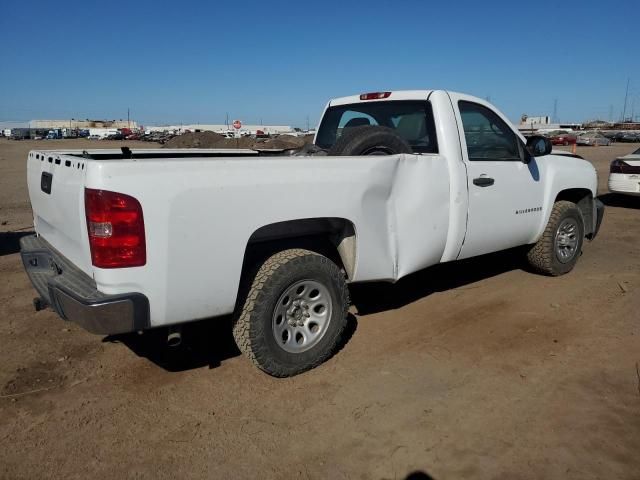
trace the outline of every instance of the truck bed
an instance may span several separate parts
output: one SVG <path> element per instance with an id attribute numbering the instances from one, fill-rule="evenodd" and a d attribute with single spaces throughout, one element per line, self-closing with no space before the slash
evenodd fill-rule
<path id="1" fill-rule="evenodd" d="M 125 158 L 120 150 L 101 150 L 31 151 L 28 160 L 28 180 L 36 232 L 77 267 L 95 280 L 98 290 L 106 294 L 139 292 L 147 296 L 152 306 L 151 326 L 160 325 L 230 313 L 234 307 L 245 250 L 252 235 L 266 225 L 297 219 L 332 218 L 344 219 L 355 225 L 358 248 L 352 281 L 393 280 L 442 260 L 446 244 L 450 210 L 449 175 L 446 158 L 436 154 L 353 157 L 310 156 L 306 157 L 271 156 L 250 150 L 181 149 L 177 150 L 131 150 L 131 158 Z M 147 245 L 147 264 L 142 267 L 119 269 L 101 269 L 92 266 L 84 210 L 84 188 L 114 191 L 135 197 L 143 207 Z M 44 174 L 53 176 L 50 194 L 43 191 L 42 179 Z M 439 180 L 423 188 L 428 178 Z"/>

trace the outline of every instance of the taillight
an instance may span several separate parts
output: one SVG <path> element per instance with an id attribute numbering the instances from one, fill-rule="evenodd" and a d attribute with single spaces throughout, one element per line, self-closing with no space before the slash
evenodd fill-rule
<path id="1" fill-rule="evenodd" d="M 631 174 L 640 174 L 640 166 L 631 165 L 620 159 L 616 159 L 611 162 L 610 167 L 610 173 Z"/>
<path id="2" fill-rule="evenodd" d="M 124 194 L 103 190 L 85 189 L 85 208 L 92 262 L 94 266 L 101 268 L 118 268 L 142 266 L 146 264 L 146 246 L 143 213 L 140 203 L 134 198 Z"/>
<path id="3" fill-rule="evenodd" d="M 391 92 L 372 92 L 370 93 L 365 93 L 360 95 L 360 100 L 371 100 L 384 99 L 388 98 L 391 94 Z"/>

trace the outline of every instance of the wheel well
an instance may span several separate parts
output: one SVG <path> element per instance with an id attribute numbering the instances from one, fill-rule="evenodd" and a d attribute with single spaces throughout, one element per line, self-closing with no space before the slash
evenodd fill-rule
<path id="1" fill-rule="evenodd" d="M 243 263 L 243 273 L 254 265 L 259 265 L 274 253 L 291 248 L 304 248 L 322 254 L 329 258 L 345 271 L 349 279 L 353 278 L 356 261 L 356 242 L 355 225 L 350 221 L 342 218 L 330 217 L 328 218 L 315 218 L 301 219 L 279 222 L 263 226 L 254 232 L 249 239 L 246 246 Z"/>
<path id="2" fill-rule="evenodd" d="M 563 200 L 575 203 L 581 212 L 584 220 L 585 234 L 588 237 L 593 234 L 594 228 L 594 208 L 592 192 L 588 189 L 578 188 L 562 190 L 557 196 L 555 202 Z"/>

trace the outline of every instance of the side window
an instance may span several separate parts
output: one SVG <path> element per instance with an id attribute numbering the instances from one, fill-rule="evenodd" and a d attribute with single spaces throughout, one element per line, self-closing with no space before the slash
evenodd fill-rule
<path id="1" fill-rule="evenodd" d="M 481 105 L 461 100 L 458 104 L 462 120 L 469 158 L 470 161 L 492 160 L 501 161 L 521 161 L 520 140 L 507 124 L 493 111 Z"/>

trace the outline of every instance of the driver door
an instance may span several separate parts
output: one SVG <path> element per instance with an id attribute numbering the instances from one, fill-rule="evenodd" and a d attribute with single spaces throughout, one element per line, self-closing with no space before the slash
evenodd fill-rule
<path id="1" fill-rule="evenodd" d="M 461 141 L 463 158 L 466 165 L 469 199 L 466 236 L 458 258 L 465 258 L 506 249 L 533 242 L 541 222 L 544 191 L 541 173 L 535 158 L 525 164 L 529 156 L 521 139 L 504 119 L 488 106 L 462 98 L 458 100 L 456 116 L 459 123 L 459 129 L 464 131 Z"/>

